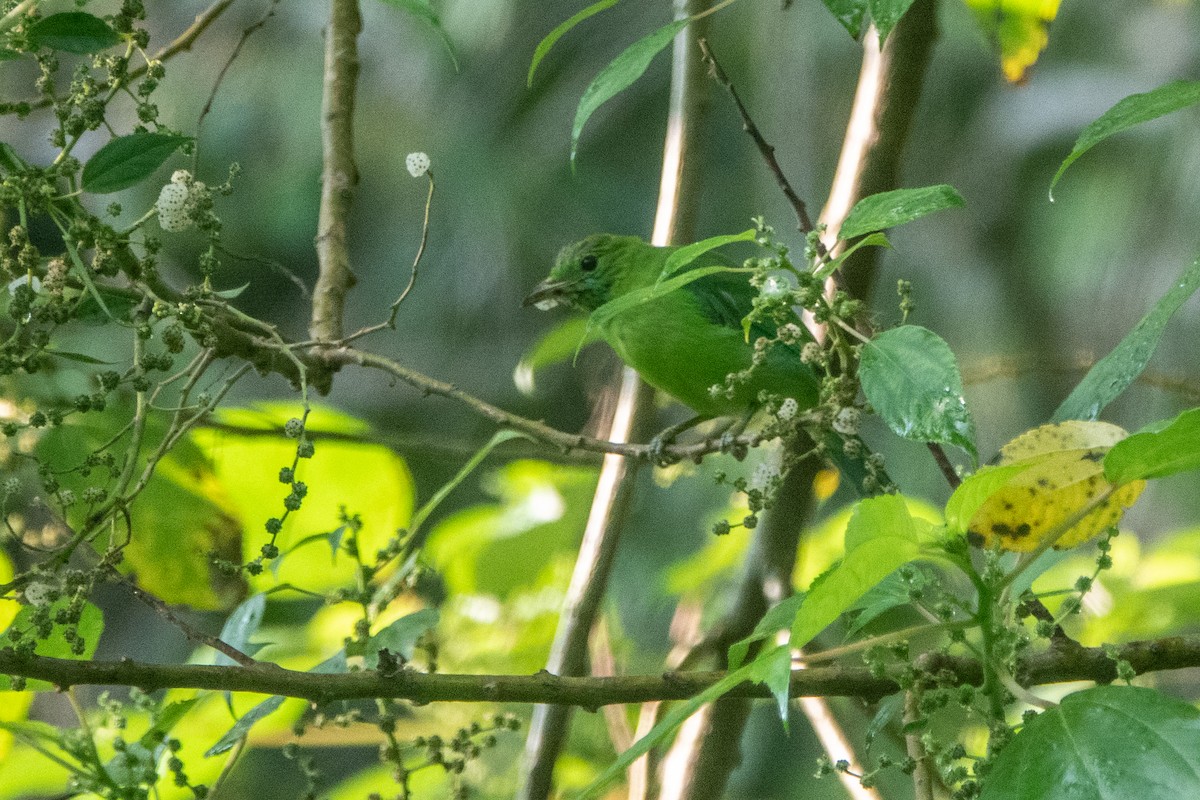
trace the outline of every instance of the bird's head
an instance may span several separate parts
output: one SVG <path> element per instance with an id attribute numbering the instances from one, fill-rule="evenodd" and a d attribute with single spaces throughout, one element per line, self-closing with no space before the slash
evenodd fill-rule
<path id="1" fill-rule="evenodd" d="M 522 303 L 526 306 L 532 305 L 544 311 L 562 304 L 588 313 L 595 310 L 622 292 L 624 283 L 630 278 L 630 258 L 636 258 L 636 247 L 648 247 L 640 239 L 606 234 L 596 234 L 563 248 L 547 278 L 535 287 Z"/>

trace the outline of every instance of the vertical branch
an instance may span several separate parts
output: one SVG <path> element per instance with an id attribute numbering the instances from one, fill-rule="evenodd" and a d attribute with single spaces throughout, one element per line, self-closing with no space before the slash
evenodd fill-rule
<path id="1" fill-rule="evenodd" d="M 606 455 L 546 670 L 561 675 L 581 674 L 586 668 L 588 634 L 599 611 L 638 467 L 619 455 Z M 691 237 L 699 172 L 686 157 L 700 131 L 699 116 L 703 112 L 706 83 L 695 54 L 695 30 L 704 20 L 691 23 L 675 38 L 669 111 L 658 202 L 651 243 L 660 246 Z M 572 710 L 565 706 L 535 706 L 526 743 L 524 772 L 517 797 L 521 800 L 544 800 L 552 790 L 552 770 L 564 742 Z M 627 366 L 621 370 L 616 407 L 608 429 L 598 435 L 611 441 L 629 441 L 648 411 L 651 392 Z M 691 16 L 711 5 L 710 0 L 676 0 L 676 18 Z"/>
<path id="2" fill-rule="evenodd" d="M 357 37 L 362 28 L 358 0 L 330 0 L 330 18 L 325 34 L 324 79 L 322 105 L 322 146 L 323 156 L 322 187 L 316 244 L 320 272 L 313 294 L 310 334 L 313 339 L 327 341 L 339 339 L 342 334 L 345 295 L 354 282 L 347 246 L 347 228 L 354 188 L 358 180 L 353 154 L 353 112 L 359 67 Z"/>

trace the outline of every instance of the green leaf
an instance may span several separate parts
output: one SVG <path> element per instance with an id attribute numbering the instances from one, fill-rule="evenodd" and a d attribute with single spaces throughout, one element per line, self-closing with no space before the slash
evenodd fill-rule
<path id="1" fill-rule="evenodd" d="M 921 556 L 921 543 L 929 538 L 933 527 L 931 523 L 912 517 L 903 497 L 887 495 L 860 501 L 848 523 L 846 534 L 846 554 L 842 561 L 811 587 L 793 623 L 789 647 L 798 648 L 803 647 L 864 595 L 897 568 Z"/>
<path id="2" fill-rule="evenodd" d="M 437 490 L 432 498 L 415 513 L 410 524 L 410 530 L 416 532 L 437 507 L 491 452 L 494 448 L 507 441 L 518 438 L 530 439 L 528 435 L 517 431 L 507 430 L 501 430 L 494 435 L 459 471 L 453 478 Z"/>
<path id="3" fill-rule="evenodd" d="M 47 355 L 55 356 L 64 359 L 81 363 L 96 365 L 110 365 L 118 362 L 106 361 L 85 354 L 65 351 L 61 351 L 48 348 L 42 351 Z"/>
<path id="4" fill-rule="evenodd" d="M 1129 436 L 1113 446 L 1104 460 L 1105 476 L 1113 484 L 1122 484 L 1137 480 L 1159 478 L 1200 468 L 1200 408 L 1194 408 L 1182 413 L 1164 427 L 1157 425 Z"/>
<path id="5" fill-rule="evenodd" d="M 754 271 L 746 268 L 718 266 L 710 266 L 693 269 L 669 279 L 660 281 L 653 285 L 631 291 L 609 301 L 595 310 L 589 317 L 590 324 L 600 328 L 615 316 L 636 306 L 664 296 L 706 276 L 723 272 L 736 272 L 749 273 Z"/>
<path id="6" fill-rule="evenodd" d="M 519 391 L 527 395 L 532 395 L 536 391 L 535 377 L 538 372 L 548 366 L 568 361 L 585 346 L 601 339 L 599 331 L 590 326 L 586 317 L 572 316 L 553 327 L 523 354 L 513 374 L 513 379 Z"/>
<path id="7" fill-rule="evenodd" d="M 868 6 L 874 23 L 879 32 L 880 41 L 883 42 L 915 0 L 868 0 Z"/>
<path id="8" fill-rule="evenodd" d="M 705 705 L 718 699 L 732 689 L 746 682 L 765 683 L 777 678 L 779 652 L 789 653 L 788 647 L 782 646 L 762 653 L 753 661 L 740 669 L 733 671 L 701 693 L 676 705 L 644 736 L 623 753 L 573 800 L 589 800 L 603 796 L 604 789 L 620 776 L 635 761 L 667 738 L 685 721 Z"/>
<path id="9" fill-rule="evenodd" d="M 78 636 L 85 644 L 83 651 L 77 654 L 73 652 L 72 645 L 64 636 L 66 626 L 54 623 L 50 636 L 44 639 L 38 639 L 34 652 L 36 655 L 54 658 L 86 660 L 92 657 L 104 628 L 103 614 L 97 606 L 85 601 L 79 623 L 75 626 Z M 10 625 L 11 629 L 24 631 L 31 628 L 34 606 L 26 605 L 21 607 Z M 26 683 L 25 690 L 37 692 L 58 689 L 51 682 L 30 679 Z M 54 619 L 58 611 L 65 611 L 70 601 L 68 597 L 55 602 L 51 607 L 50 618 Z M 0 674 L 0 691 L 11 690 L 11 676 Z"/>
<path id="10" fill-rule="evenodd" d="M 997 756 L 986 776 L 979 800 L 1080 800 L 1084 798 L 1137 798 L 1141 800 L 1173 800 L 1200 797 L 1200 710 L 1148 688 L 1125 686 L 1101 686 L 1068 695 L 1060 705 L 1031 719 Z"/>
<path id="11" fill-rule="evenodd" d="M 862 348 L 859 374 L 864 393 L 878 415 L 901 437 L 915 441 L 955 444 L 977 459 L 974 424 L 964 398 L 961 376 L 952 351 L 940 336 L 920 326 L 906 325 L 882 332 Z"/>
<path id="12" fill-rule="evenodd" d="M 1050 197 L 1052 201 L 1054 187 L 1068 168 L 1089 149 L 1106 138 L 1141 123 L 1149 121 L 1200 102 L 1200 81 L 1179 80 L 1165 85 L 1145 93 L 1135 94 L 1122 99 L 1100 117 L 1085 128 L 1078 138 L 1071 152 L 1059 167 L 1050 184 Z"/>
<path id="13" fill-rule="evenodd" d="M 22 53 L 6 48 L 0 47 L 0 61 L 14 60 L 20 57 Z"/>
<path id="14" fill-rule="evenodd" d="M 944 209 L 965 206 L 965 201 L 952 186 L 943 184 L 928 187 L 894 190 L 868 196 L 856 203 L 839 230 L 838 239 L 844 240 L 903 224 Z"/>
<path id="15" fill-rule="evenodd" d="M 280 696 L 271 696 L 248 711 L 211 747 L 205 753 L 205 757 L 215 756 L 228 751 L 247 735 L 253 726 L 279 708 L 287 698 Z M 325 674 L 338 674 L 347 672 L 346 655 L 340 651 L 315 667 L 309 672 Z"/>
<path id="16" fill-rule="evenodd" d="M 137 132 L 126 136 L 115 138 L 106 144 L 89 159 L 82 172 L 82 187 L 85 191 L 96 194 L 107 194 L 132 186 L 150 175 L 164 163 L 180 146 L 189 141 L 189 137 L 159 133 Z"/>
<path id="17" fill-rule="evenodd" d="M 158 712 L 157 721 L 138 741 L 144 747 L 151 750 L 162 744 L 162 740 L 201 698 L 194 697 L 189 699 L 169 703 Z"/>
<path id="18" fill-rule="evenodd" d="M 369 638 L 364 656 L 365 667 L 369 669 L 376 669 L 378 665 L 378 655 L 381 650 L 386 649 L 406 660 L 412 660 L 415 646 L 420 637 L 437 624 L 439 617 L 438 610 L 431 608 L 426 608 L 396 620 Z"/>
<path id="19" fill-rule="evenodd" d="M 36 47 L 43 47 L 78 54 L 94 53 L 108 48 L 120 43 L 121 38 L 107 23 L 95 16 L 82 12 L 68 12 L 50 15 L 36 22 L 27 32 L 32 44 Z"/>
<path id="20" fill-rule="evenodd" d="M 577 25 L 590 17 L 616 5 L 621 0 L 601 0 L 578 12 L 557 26 L 539 42 L 532 58 L 527 79 L 527 86 L 532 86 L 534 75 L 540 63 L 560 38 Z"/>
<path id="21" fill-rule="evenodd" d="M 774 606 L 760 619 L 753 632 L 748 636 L 730 646 L 728 653 L 729 669 L 736 669 L 744 663 L 751 645 L 772 636 L 782 629 L 790 628 L 804 600 L 805 594 L 799 593 L 784 599 Z"/>
<path id="22" fill-rule="evenodd" d="M 753 228 L 742 233 L 714 236 L 676 249 L 669 255 L 660 274 L 659 281 L 668 278 L 694 262 L 701 256 L 714 249 L 736 242 L 755 241 L 757 233 Z"/>
<path id="23" fill-rule="evenodd" d="M 945 516 L 948 530 L 960 534 L 965 534 L 973 517 L 986 500 L 1018 474 L 1035 465 L 1032 461 L 1002 466 L 985 466 L 964 480 L 954 491 L 945 507 Z"/>
<path id="24" fill-rule="evenodd" d="M 867 9 L 867 0 L 822 0 L 825 6 L 839 23 L 843 25 L 853 38 L 858 39 L 862 29 L 862 25 Z"/>
<path id="25" fill-rule="evenodd" d="M 585 89 L 578 104 L 571 135 L 570 160 L 574 163 L 582 130 L 594 112 L 602 105 L 627 88 L 644 74 L 650 63 L 689 23 L 691 19 L 679 19 L 666 25 L 631 45 L 608 64 Z"/>
<path id="26" fill-rule="evenodd" d="M 224 299 L 235 299 L 247 289 L 251 284 L 248 282 L 236 288 L 212 292 L 214 296 Z"/>
<path id="27" fill-rule="evenodd" d="M 386 4 L 391 5 L 407 12 L 423 20 L 431 26 L 440 37 L 451 59 L 456 73 L 460 71 L 460 67 L 455 48 L 440 19 L 427 0 L 381 0 Z"/>
<path id="28" fill-rule="evenodd" d="M 238 650 L 251 655 L 263 646 L 253 644 L 248 640 L 257 633 L 262 621 L 265 610 L 266 596 L 261 593 L 256 593 L 239 605 L 228 617 L 218 638 Z M 224 653 L 217 651 L 213 664 L 220 666 L 233 666 L 237 663 Z"/>
<path id="29" fill-rule="evenodd" d="M 1050 421 L 1056 422 L 1071 419 L 1095 420 L 1102 409 L 1129 387 L 1144 370 L 1155 350 L 1165 327 L 1175 313 L 1200 287 L 1200 259 L 1196 259 L 1184 272 L 1180 278 L 1118 345 L 1108 354 L 1094 365 L 1054 413 Z"/>

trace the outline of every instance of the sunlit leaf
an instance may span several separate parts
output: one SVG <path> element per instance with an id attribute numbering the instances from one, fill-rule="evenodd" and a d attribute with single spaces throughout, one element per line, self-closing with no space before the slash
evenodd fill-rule
<path id="1" fill-rule="evenodd" d="M 578 12 L 557 26 L 539 42 L 532 58 L 527 78 L 527 86 L 532 86 L 534 75 L 541 62 L 561 37 L 577 25 L 592 16 L 616 5 L 621 0 L 600 0 Z"/>
<path id="2" fill-rule="evenodd" d="M 1196 259 L 1153 308 L 1110 353 L 1096 363 L 1054 413 L 1052 421 L 1063 421 L 1069 419 L 1095 419 L 1103 408 L 1128 388 L 1142 373 L 1154 352 L 1167 324 L 1175 313 L 1200 287 L 1200 259 Z"/>
<path id="3" fill-rule="evenodd" d="M 1022 81 L 1048 43 L 1048 28 L 1056 16 L 1061 0 L 966 0 L 967 5 L 975 12 L 975 16 L 983 31 L 994 41 L 1000 52 L 1002 70 L 1007 80 L 1014 83 Z"/>
<path id="4" fill-rule="evenodd" d="M 1078 800 L 1082 798 L 1138 798 L 1142 800 L 1173 800 L 1200 796 L 1200 712 L 1193 706 L 1149 688 L 1126 686 L 1100 686 L 1068 695 L 1060 705 L 1042 713 L 1027 722 L 995 759 L 984 781 L 980 800 Z"/>
<path id="5" fill-rule="evenodd" d="M 906 325 L 883 332 L 862 347 L 859 375 L 864 393 L 877 414 L 901 437 L 915 441 L 954 444 L 977 458 L 974 424 L 964 398 L 961 375 L 952 351 L 943 339 L 921 326 Z"/>
<path id="6" fill-rule="evenodd" d="M 659 280 L 668 278 L 693 263 L 701 256 L 713 250 L 732 243 L 752 241 L 756 239 L 757 233 L 753 228 L 741 233 L 715 236 L 676 249 L 669 255 L 663 267 Z"/>
<path id="7" fill-rule="evenodd" d="M 1149 121 L 1200 102 L 1200 81 L 1188 81 L 1182 80 L 1170 83 L 1145 93 L 1131 95 L 1121 100 L 1088 126 L 1079 136 L 1071 152 L 1060 166 L 1051 182 L 1050 191 L 1052 199 L 1054 187 L 1064 173 L 1075 161 L 1096 144 L 1113 135 L 1141 123 Z"/>
<path id="8" fill-rule="evenodd" d="M 1019 436 L 1001 449 L 1000 465 L 1026 466 L 989 495 L 971 518 L 967 532 L 974 543 L 1019 552 L 1033 551 L 1043 544 L 1047 537 L 1056 536 L 1055 546 L 1061 549 L 1074 547 L 1092 538 L 1118 522 L 1126 509 L 1135 503 L 1146 484 L 1142 480 L 1116 486 L 1105 480 L 1103 461 L 1110 448 L 1127 436 L 1126 432 L 1117 426 L 1101 422 L 1068 421 L 1061 423 L 1044 425 Z M 1094 509 L 1064 532 L 1061 527 L 1093 505 Z M 1107 492 L 1112 492 L 1105 501 L 1099 499 Z"/>
<path id="9" fill-rule="evenodd" d="M 64 636 L 67 626 L 55 623 L 49 637 L 37 639 L 34 654 L 52 658 L 86 660 L 92 657 L 104 628 L 103 615 L 99 608 L 90 602 L 85 601 L 78 624 L 74 626 L 77 638 L 85 644 L 81 653 L 74 653 L 72 644 Z M 22 606 L 9 625 L 10 629 L 25 631 L 31 628 L 34 606 Z M 26 681 L 25 690 L 35 692 L 57 689 L 51 682 L 31 679 Z M 57 611 L 64 610 L 71 601 L 69 597 L 56 601 L 51 608 L 50 618 L 54 619 Z M 0 674 L 0 691 L 12 690 L 11 676 Z"/>
<path id="10" fill-rule="evenodd" d="M 857 202 L 839 229 L 838 238 L 844 240 L 904 224 L 941 210 L 965 206 L 965 201 L 952 186 L 943 184 L 925 187 L 893 190 L 868 196 Z"/>
<path id="11" fill-rule="evenodd" d="M 1165 426 L 1155 425 L 1149 430 L 1137 432 L 1113 446 L 1103 462 L 1106 476 L 1112 483 L 1126 483 L 1139 480 L 1164 477 L 1182 472 L 1200 469 L 1200 408 L 1194 408 L 1182 413 Z"/>
<path id="12" fill-rule="evenodd" d="M 251 643 L 250 638 L 256 635 L 265 612 L 266 596 L 261 593 L 256 593 L 239 605 L 227 618 L 218 638 L 241 652 L 251 655 L 264 645 Z M 215 654 L 214 665 L 233 666 L 237 662 L 218 650 Z"/>

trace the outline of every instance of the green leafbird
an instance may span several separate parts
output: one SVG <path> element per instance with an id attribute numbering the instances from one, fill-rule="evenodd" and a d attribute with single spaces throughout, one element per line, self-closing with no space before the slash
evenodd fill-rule
<path id="1" fill-rule="evenodd" d="M 813 407 L 818 401 L 818 380 L 813 370 L 801 360 L 798 347 L 776 344 L 767 351 L 766 358 L 731 395 L 712 387 L 725 387 L 727 375 L 750 369 L 754 353 L 753 342 L 760 337 L 773 338 L 778 332 L 770 322 L 754 323 L 747 338 L 743 323 L 757 293 L 746 273 L 718 272 L 700 278 L 673 291 L 600 318 L 597 331 L 648 384 L 675 397 L 700 415 L 697 419 L 748 414 L 758 405 L 761 392 L 795 399 L 799 410 Z M 561 304 L 589 313 L 616 299 L 657 284 L 674 247 L 655 247 L 636 237 L 598 234 L 563 248 L 548 277 L 523 301 L 544 310 Z M 690 264 L 688 270 L 724 263 L 711 253 Z M 797 317 L 795 323 L 807 334 Z"/>

